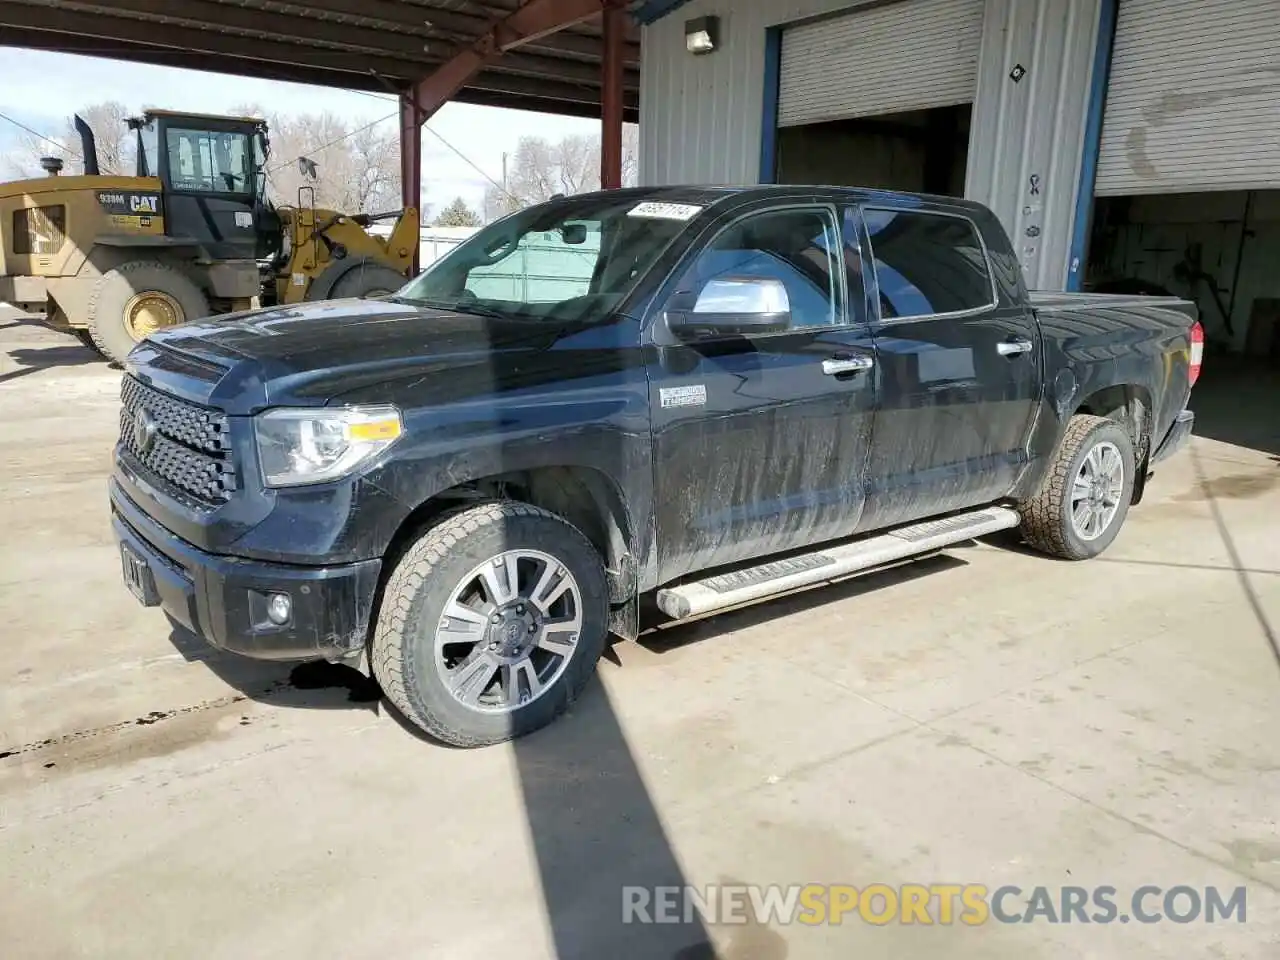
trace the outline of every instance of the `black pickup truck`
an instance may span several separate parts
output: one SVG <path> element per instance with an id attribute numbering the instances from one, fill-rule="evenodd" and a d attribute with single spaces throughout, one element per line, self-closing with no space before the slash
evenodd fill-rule
<path id="1" fill-rule="evenodd" d="M 491 224 L 391 297 L 274 308 L 179 326 L 151 336 L 128 357 L 110 501 L 126 582 L 136 595 L 219 648 L 266 659 L 349 659 L 365 653 L 388 698 L 410 719 L 440 739 L 465 746 L 496 742 L 550 723 L 589 681 L 609 635 L 636 637 L 643 607 L 685 619 L 882 566 L 1014 526 L 1032 546 L 1063 558 L 1091 558 L 1111 544 L 1156 463 L 1185 444 L 1194 420 L 1185 407 L 1199 370 L 1203 338 L 1192 304 L 1172 298 L 1027 293 L 1011 242 L 984 206 L 952 199 L 835 188 L 643 188 L 556 199 Z"/>

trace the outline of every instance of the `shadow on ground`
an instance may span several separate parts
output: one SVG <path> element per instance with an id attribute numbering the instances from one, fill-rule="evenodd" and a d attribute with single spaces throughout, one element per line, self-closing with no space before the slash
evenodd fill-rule
<path id="1" fill-rule="evenodd" d="M 7 382 L 52 368 L 104 363 L 102 356 L 90 348 L 77 344 L 70 344 L 63 346 L 57 346 L 41 348 L 20 348 L 9 351 L 9 357 L 18 365 L 17 369 L 0 374 L 0 383 Z"/>
<path id="2" fill-rule="evenodd" d="M 348 708 L 378 710 L 383 694 L 376 681 L 354 666 L 317 661 L 301 663 L 275 663 L 251 659 L 216 649 L 171 619 L 169 641 L 188 662 L 199 662 L 225 683 L 252 700 L 282 707 L 313 709 L 339 709 Z"/>
<path id="3" fill-rule="evenodd" d="M 663 924 L 624 923 L 624 904 L 630 887 L 656 899 L 660 888 L 683 888 L 688 882 L 604 684 L 596 680 L 559 722 L 500 749 L 510 750 L 523 796 L 528 835 L 536 858 L 548 926 L 557 960 L 655 960 L 783 960 L 788 953 L 785 940 L 766 927 L 727 928 L 717 949 L 708 930 L 697 913 Z M 215 650 L 175 623 L 169 639 L 188 661 L 199 662 L 251 699 L 276 706 L 310 709 L 382 709 L 422 742 L 422 750 L 442 749 L 385 703 L 375 682 L 353 667 L 323 663 L 300 665 L 262 663 Z M 733 642 L 727 634 L 965 564 L 962 559 L 941 555 L 703 619 L 695 623 L 660 626 L 643 635 L 640 642 L 657 655 L 700 641 Z"/>

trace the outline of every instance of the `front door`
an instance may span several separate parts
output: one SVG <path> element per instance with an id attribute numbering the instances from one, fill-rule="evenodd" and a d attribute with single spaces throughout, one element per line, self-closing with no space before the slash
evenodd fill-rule
<path id="1" fill-rule="evenodd" d="M 188 121 L 192 127 L 181 126 L 182 120 L 164 122 L 161 132 L 162 148 L 159 171 L 165 188 L 164 198 L 166 231 L 171 237 L 195 240 L 215 259 L 252 259 L 256 256 L 258 237 L 255 225 L 254 161 L 250 133 L 236 129 L 216 129 L 218 121 Z"/>
<path id="2" fill-rule="evenodd" d="M 917 209 L 864 208 L 863 214 L 873 263 L 880 313 L 873 324 L 883 389 L 871 443 L 868 504 L 862 528 L 874 529 L 995 501 L 1009 492 L 1027 460 L 1026 444 L 1039 400 L 1041 349 L 1038 327 L 1031 310 L 998 286 L 975 223 L 963 214 Z"/>
<path id="3" fill-rule="evenodd" d="M 864 470 L 876 396 L 875 351 L 865 314 L 858 270 L 846 270 L 835 209 L 826 205 L 774 206 L 732 220 L 680 275 L 669 303 L 696 297 L 711 280 L 754 278 L 781 281 L 790 309 L 790 325 L 776 332 L 674 337 L 661 310 L 653 326 L 655 348 L 649 371 L 655 450 L 655 492 L 659 577 L 664 581 L 707 568 L 794 549 L 849 534 L 857 527 L 864 503 Z"/>

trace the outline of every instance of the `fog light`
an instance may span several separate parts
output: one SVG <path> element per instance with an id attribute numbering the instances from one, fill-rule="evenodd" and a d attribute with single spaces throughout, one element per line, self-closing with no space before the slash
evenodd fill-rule
<path id="1" fill-rule="evenodd" d="M 289 622 L 291 615 L 291 598 L 286 594 L 273 594 L 268 597 L 267 610 L 268 617 L 273 624 L 283 625 Z"/>

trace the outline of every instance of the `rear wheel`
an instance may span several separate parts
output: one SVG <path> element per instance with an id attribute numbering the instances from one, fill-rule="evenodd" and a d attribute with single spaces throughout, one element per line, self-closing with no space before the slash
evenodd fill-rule
<path id="1" fill-rule="evenodd" d="M 88 332 L 96 348 L 110 360 L 121 362 L 138 342 L 159 329 L 210 315 L 210 308 L 205 295 L 190 277 L 174 266 L 156 261 L 134 261 L 110 270 L 100 279 L 90 300 L 88 312 Z"/>
<path id="2" fill-rule="evenodd" d="M 370 652 L 374 672 L 388 698 L 407 718 L 438 739 L 459 746 L 478 746 L 509 740 L 547 725 L 564 711 L 591 678 L 607 638 L 607 587 L 600 555 L 582 533 L 562 518 L 529 504 L 507 501 L 470 507 L 429 529 L 400 559 L 387 582 Z"/>
<path id="3" fill-rule="evenodd" d="M 1132 442 L 1125 427 L 1116 421 L 1089 415 L 1077 415 L 1071 419 L 1053 463 L 1034 496 L 1018 506 L 1022 519 L 1021 530 L 1028 543 L 1044 552 L 1067 559 L 1087 559 L 1102 553 L 1117 536 L 1126 516 L 1132 498 L 1135 478 L 1135 460 Z"/>
<path id="4" fill-rule="evenodd" d="M 354 268 L 337 281 L 331 291 L 330 298 L 335 299 L 367 297 L 388 295 L 397 291 L 407 283 L 406 277 L 392 269 L 382 265 L 366 263 Z"/>

